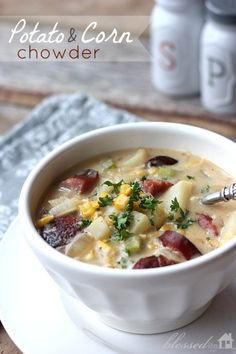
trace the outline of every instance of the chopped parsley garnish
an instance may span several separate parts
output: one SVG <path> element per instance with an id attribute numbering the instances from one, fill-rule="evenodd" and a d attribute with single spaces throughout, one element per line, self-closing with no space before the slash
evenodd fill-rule
<path id="1" fill-rule="evenodd" d="M 157 199 L 156 199 L 151 195 L 146 195 L 142 197 L 140 204 L 140 208 L 145 209 L 151 210 L 153 212 L 155 209 L 157 205 L 161 203 L 162 202 Z"/>
<path id="2" fill-rule="evenodd" d="M 131 219 L 132 221 L 132 216 L 130 212 L 125 211 L 123 212 L 122 212 L 117 216 L 113 214 L 109 217 L 113 220 L 115 228 L 118 228 L 116 229 L 120 230 L 128 226 L 129 226 Z"/>
<path id="3" fill-rule="evenodd" d="M 91 220 L 83 219 L 79 221 L 76 225 L 76 227 L 80 229 L 84 229 L 85 228 L 91 224 Z"/>
<path id="4" fill-rule="evenodd" d="M 176 220 L 176 224 L 178 229 L 186 229 L 194 223 L 194 220 L 190 218 L 188 218 L 189 214 L 189 213 L 188 209 L 184 214 L 185 215 L 177 219 Z"/>
<path id="5" fill-rule="evenodd" d="M 127 209 L 129 211 L 131 211 L 133 208 L 133 203 L 139 201 L 140 199 L 140 194 L 142 191 L 140 184 L 136 181 L 137 182 L 132 182 L 130 185 L 132 189 L 132 191 L 130 195 L 128 204 Z"/>
<path id="6" fill-rule="evenodd" d="M 114 232 L 112 236 L 112 239 L 116 241 L 120 241 L 126 239 L 131 236 L 131 234 L 128 229 L 128 228 L 133 217 L 130 211 L 122 211 L 118 216 L 114 214 L 109 215 L 109 217 L 113 222 L 114 228 L 115 228 Z"/>
<path id="7" fill-rule="evenodd" d="M 170 207 L 171 211 L 178 212 L 180 208 L 179 202 L 178 201 L 176 197 L 171 201 L 171 203 Z"/>
<path id="8" fill-rule="evenodd" d="M 132 192 L 130 197 L 130 199 L 131 197 L 133 202 L 138 201 L 140 197 L 140 193 L 142 192 L 141 186 L 140 186 L 139 182 L 135 181 L 137 182 L 132 182 L 131 184 Z"/>
<path id="9" fill-rule="evenodd" d="M 173 213 L 170 213 L 168 217 L 169 221 L 173 221 L 176 225 L 178 229 L 186 229 L 194 223 L 194 219 L 193 221 L 190 217 L 189 219 L 189 210 L 184 211 L 180 206 L 178 201 L 176 197 L 171 201 L 171 205 L 170 208 Z"/>
<path id="10" fill-rule="evenodd" d="M 200 191 L 201 191 L 202 194 L 205 194 L 209 192 L 210 190 L 210 186 L 208 185 L 206 185 L 202 187 Z"/>
<path id="11" fill-rule="evenodd" d="M 111 196 L 107 195 L 108 196 L 102 197 L 99 198 L 98 203 L 100 207 L 104 207 L 110 205 L 112 205 L 113 199 Z"/>
<path id="12" fill-rule="evenodd" d="M 119 193 L 120 188 L 123 183 L 124 183 L 123 179 L 121 180 L 117 183 L 112 183 L 112 182 L 108 180 L 103 183 L 104 184 L 108 186 L 111 186 L 115 189 L 113 190 L 115 193 Z"/>
<path id="13" fill-rule="evenodd" d="M 190 180 L 195 180 L 195 177 L 190 175 L 185 176 Z"/>

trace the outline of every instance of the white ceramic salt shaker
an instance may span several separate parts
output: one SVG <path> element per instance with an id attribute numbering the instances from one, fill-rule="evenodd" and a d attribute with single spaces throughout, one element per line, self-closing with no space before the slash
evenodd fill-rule
<path id="1" fill-rule="evenodd" d="M 169 95 L 175 96 L 192 95 L 198 92 L 200 87 L 199 72 L 200 38 L 201 33 L 204 22 L 204 4 L 203 0 L 158 0 L 152 14 L 151 25 L 151 38 L 152 68 L 151 73 L 154 86 L 162 92 Z"/>
<path id="2" fill-rule="evenodd" d="M 201 45 L 201 81 L 202 103 L 208 110 L 218 113 L 231 114 L 236 114 L 236 0 L 210 0 L 206 2 L 207 14 L 207 21 L 202 32 Z"/>

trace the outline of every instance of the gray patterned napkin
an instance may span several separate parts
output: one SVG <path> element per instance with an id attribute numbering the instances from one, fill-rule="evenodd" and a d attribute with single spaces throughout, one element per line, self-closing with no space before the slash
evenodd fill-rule
<path id="1" fill-rule="evenodd" d="M 71 138 L 81 134 L 98 128 L 116 124 L 139 121 L 139 118 L 126 112 L 112 108 L 103 103 L 96 100 L 85 95 L 66 95 L 54 96 L 45 100 L 33 110 L 29 117 L 23 122 L 18 125 L 5 135 L 0 138 L 0 240 L 12 220 L 16 217 L 19 193 L 25 179 L 31 170 L 40 159 L 55 147 Z"/>

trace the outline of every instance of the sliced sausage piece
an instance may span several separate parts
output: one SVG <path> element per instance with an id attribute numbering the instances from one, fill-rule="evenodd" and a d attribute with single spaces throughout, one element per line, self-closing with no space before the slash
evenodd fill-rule
<path id="1" fill-rule="evenodd" d="M 171 157 L 167 156 L 155 156 L 147 161 L 146 166 L 148 168 L 152 167 L 156 167 L 168 165 L 173 165 L 179 162 L 175 159 Z"/>
<path id="2" fill-rule="evenodd" d="M 133 267 L 133 269 L 144 269 L 160 267 L 176 264 L 173 260 L 170 260 L 164 256 L 160 255 L 162 256 L 155 257 L 157 256 L 151 256 L 143 258 L 142 258 L 135 263 Z"/>
<path id="3" fill-rule="evenodd" d="M 171 182 L 159 180 L 147 179 L 142 182 L 142 188 L 144 192 L 149 193 L 155 198 L 159 196 L 172 186 L 174 185 Z"/>
<path id="4" fill-rule="evenodd" d="M 173 260 L 171 260 L 166 257 L 162 255 L 161 254 L 158 258 L 160 266 L 161 267 L 171 265 L 178 264 Z"/>
<path id="5" fill-rule="evenodd" d="M 54 248 L 66 245 L 67 244 L 71 241 L 76 234 L 78 230 L 76 224 L 77 226 L 77 218 L 73 215 L 67 215 L 65 216 L 57 217 L 53 222 L 47 225 L 42 229 L 41 228 L 40 233 L 42 237 L 48 244 Z"/>
<path id="6" fill-rule="evenodd" d="M 155 256 L 150 256 L 148 257 L 142 258 L 140 259 L 134 264 L 133 269 L 139 269 L 154 268 L 159 267 L 159 261 L 157 257 Z"/>
<path id="7" fill-rule="evenodd" d="M 90 192 L 95 187 L 98 182 L 99 178 L 99 175 L 97 171 L 92 169 L 88 169 L 84 170 L 80 173 L 74 176 L 70 177 L 63 181 L 62 180 L 61 186 L 69 189 L 74 190 L 82 194 Z"/>
<path id="8" fill-rule="evenodd" d="M 200 255 L 199 251 L 192 242 L 191 242 L 184 236 L 174 231 L 165 231 L 159 238 L 164 246 L 169 248 L 175 251 L 182 253 L 184 257 L 188 260 L 192 258 L 192 257 L 196 255 Z"/>
<path id="9" fill-rule="evenodd" d="M 197 220 L 200 227 L 206 231 L 212 236 L 218 236 L 219 234 L 219 232 L 216 225 L 213 223 L 213 219 L 209 215 L 203 214 L 198 214 L 198 216 Z"/>

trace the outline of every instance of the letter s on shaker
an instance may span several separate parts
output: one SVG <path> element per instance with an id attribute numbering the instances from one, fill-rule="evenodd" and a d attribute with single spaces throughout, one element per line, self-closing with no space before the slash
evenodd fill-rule
<path id="1" fill-rule="evenodd" d="M 173 55 L 176 50 L 176 47 L 174 42 L 168 41 L 162 41 L 159 46 L 161 52 L 164 58 L 163 58 L 159 61 L 159 65 L 165 70 L 173 70 L 176 68 L 176 64 L 177 64 L 175 56 Z"/>

